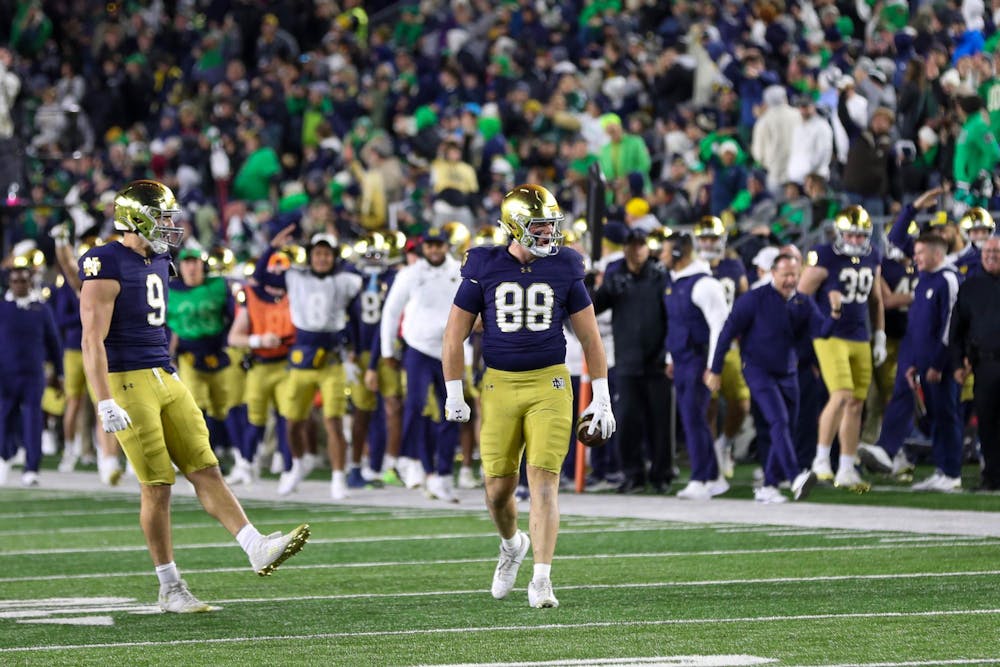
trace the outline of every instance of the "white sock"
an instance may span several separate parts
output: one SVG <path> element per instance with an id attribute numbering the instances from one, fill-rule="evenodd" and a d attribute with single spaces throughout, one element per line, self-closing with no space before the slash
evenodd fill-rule
<path id="1" fill-rule="evenodd" d="M 346 484 L 346 478 L 344 470 L 333 470 L 331 477 L 331 482 L 335 483 Z"/>
<path id="2" fill-rule="evenodd" d="M 533 581 L 537 581 L 541 580 L 550 579 L 551 564 L 547 564 L 535 563 L 533 573 Z"/>
<path id="3" fill-rule="evenodd" d="M 302 458 L 293 458 L 290 472 L 295 475 L 302 476 Z"/>
<path id="4" fill-rule="evenodd" d="M 519 531 L 511 538 L 501 538 L 502 544 L 505 550 L 512 552 L 517 551 L 520 547 L 522 543 L 522 539 Z"/>
<path id="5" fill-rule="evenodd" d="M 236 540 L 248 555 L 251 549 L 262 537 L 261 533 L 254 527 L 252 523 L 248 523 L 236 534 Z"/>
<path id="6" fill-rule="evenodd" d="M 386 470 L 395 468 L 397 463 L 397 457 L 389 455 L 384 455 L 382 469 Z"/>
<path id="7" fill-rule="evenodd" d="M 160 584 L 162 586 L 178 582 L 180 578 L 179 572 L 174 562 L 172 561 L 162 565 L 155 566 L 155 571 Z"/>
<path id="8" fill-rule="evenodd" d="M 831 450 L 831 445 L 817 444 L 816 458 L 819 458 L 828 460 L 830 456 Z"/>
<path id="9" fill-rule="evenodd" d="M 847 470 L 854 467 L 855 463 L 854 456 L 849 455 L 841 454 L 839 458 L 839 465 L 838 470 Z"/>

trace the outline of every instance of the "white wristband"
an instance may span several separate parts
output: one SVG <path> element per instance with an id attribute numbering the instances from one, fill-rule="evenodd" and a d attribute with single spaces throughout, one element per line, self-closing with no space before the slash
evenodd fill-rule
<path id="1" fill-rule="evenodd" d="M 610 402 L 610 396 L 608 382 L 607 378 L 596 378 L 591 381 L 593 397 L 593 401 L 602 400 Z"/>
<path id="2" fill-rule="evenodd" d="M 463 381 L 459 379 L 460 380 L 451 380 L 445 382 L 446 388 L 446 399 L 464 399 Z"/>
<path id="3" fill-rule="evenodd" d="M 251 334 L 248 340 L 248 344 L 251 349 L 257 349 L 262 347 L 262 335 L 258 334 Z"/>

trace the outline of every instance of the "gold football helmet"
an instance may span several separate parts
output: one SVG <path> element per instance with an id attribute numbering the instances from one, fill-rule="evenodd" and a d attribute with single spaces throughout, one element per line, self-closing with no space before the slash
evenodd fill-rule
<path id="1" fill-rule="evenodd" d="M 45 258 L 43 252 L 37 248 L 37 243 L 33 240 L 28 239 L 17 243 L 13 248 L 11 254 L 11 264 L 13 269 L 25 269 L 33 271 L 42 267 L 45 265 Z"/>
<path id="2" fill-rule="evenodd" d="M 236 264 L 236 258 L 234 253 L 228 248 L 221 246 L 216 246 L 208 253 L 207 266 L 209 273 L 216 275 L 227 275 L 232 272 Z"/>
<path id="3" fill-rule="evenodd" d="M 449 249 L 454 257 L 461 258 L 469 248 L 471 244 L 472 238 L 471 232 L 467 226 L 460 222 L 455 221 L 446 223 L 442 227 L 442 231 L 447 235 L 449 242 Z"/>
<path id="4" fill-rule="evenodd" d="M 565 219 L 555 198 L 545 187 L 533 184 L 523 184 L 516 187 L 506 194 L 501 204 L 501 215 L 499 223 L 510 236 L 537 258 L 556 254 L 563 239 L 560 226 Z M 536 227 L 546 227 L 551 225 L 551 231 L 547 234 L 537 233 Z"/>
<path id="5" fill-rule="evenodd" d="M 864 208 L 858 205 L 852 205 L 838 213 L 834 220 L 834 228 L 835 234 L 834 249 L 841 254 L 854 257 L 864 256 L 870 253 L 873 228 L 869 214 Z M 853 235 L 858 234 L 864 237 L 860 243 L 848 241 L 846 237 L 849 234 Z"/>
<path id="6" fill-rule="evenodd" d="M 115 230 L 136 233 L 147 241 L 156 253 L 167 252 L 169 248 L 179 247 L 184 235 L 183 228 L 173 225 L 172 217 L 180 212 L 174 194 L 166 185 L 152 180 L 138 180 L 132 182 L 115 196 L 114 222 Z"/>
<path id="7" fill-rule="evenodd" d="M 990 213 L 985 209 L 981 207 L 974 207 L 966 211 L 959 221 L 959 227 L 964 237 L 978 248 L 982 246 L 989 237 L 996 233 L 996 225 Z"/>
<path id="8" fill-rule="evenodd" d="M 499 226 L 488 225 L 480 228 L 473 237 L 472 242 L 473 246 L 489 246 L 504 245 L 506 241 L 506 233 L 504 229 Z"/>
<path id="9" fill-rule="evenodd" d="M 705 215 L 693 226 L 693 234 L 697 243 L 697 252 L 700 259 L 710 262 L 718 260 L 724 256 L 728 233 L 725 225 L 719 216 Z"/>
<path id="10" fill-rule="evenodd" d="M 357 264 L 362 270 L 380 272 L 387 266 L 402 261 L 402 249 L 405 245 L 405 236 L 402 232 L 384 231 L 375 231 L 368 233 L 354 243 L 353 251 Z"/>

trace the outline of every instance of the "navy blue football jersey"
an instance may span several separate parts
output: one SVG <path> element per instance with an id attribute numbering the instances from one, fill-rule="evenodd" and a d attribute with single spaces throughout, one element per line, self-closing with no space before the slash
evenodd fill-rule
<path id="1" fill-rule="evenodd" d="M 806 263 L 811 266 L 818 266 L 827 270 L 827 276 L 821 285 L 816 295 L 816 300 L 823 315 L 828 317 L 830 310 L 828 294 L 832 291 L 840 291 L 842 295 L 842 313 L 840 319 L 836 320 L 830 336 L 855 341 L 869 341 L 868 322 L 869 318 L 868 299 L 875 285 L 875 277 L 881 260 L 875 251 L 861 257 L 854 257 L 837 253 L 830 243 L 817 246 L 808 253 Z"/>

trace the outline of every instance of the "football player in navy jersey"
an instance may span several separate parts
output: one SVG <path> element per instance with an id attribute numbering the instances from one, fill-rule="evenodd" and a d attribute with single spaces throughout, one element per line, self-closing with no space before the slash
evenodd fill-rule
<path id="1" fill-rule="evenodd" d="M 553 195 L 541 185 L 518 185 L 503 198 L 500 223 L 512 240 L 505 246 L 473 248 L 466 254 L 461 283 L 445 329 L 442 361 L 447 393 L 445 412 L 448 421 L 468 421 L 471 412 L 463 397 L 462 379 L 464 375 L 463 343 L 480 315 L 484 326 L 482 352 L 486 368 L 482 388 L 481 454 L 488 507 L 502 539 L 491 591 L 496 599 L 504 599 L 514 586 L 519 566 L 533 541 L 534 575 L 528 587 L 528 605 L 538 608 L 559 606 L 551 585 L 550 572 L 559 524 L 557 499 L 560 471 L 572 427 L 572 393 L 569 373 L 565 365 L 566 343 L 561 324 L 567 315 L 581 344 L 592 380 L 594 400 L 583 412 L 580 418 L 593 417 L 587 429 L 607 439 L 616 430 L 607 381 L 607 364 L 591 300 L 584 284 L 584 260 L 570 248 L 560 249 L 563 215 Z M 517 528 L 517 509 L 514 497 L 522 451 L 526 451 L 527 471 L 532 497 L 529 537 Z"/>
<path id="2" fill-rule="evenodd" d="M 981 249 L 986 240 L 996 232 L 996 225 L 990 213 L 982 207 L 974 207 L 967 210 L 958 223 L 959 232 L 967 243 L 965 247 L 951 259 L 958 273 L 963 279 L 981 272 Z"/>
<path id="3" fill-rule="evenodd" d="M 872 378 L 873 366 L 881 366 L 887 355 L 883 305 L 880 289 L 873 289 L 880 281 L 880 257 L 871 248 L 872 222 L 866 210 L 859 206 L 851 206 L 837 214 L 834 223 L 836 239 L 833 243 L 821 244 L 807 254 L 807 266 L 800 279 L 799 292 L 815 296 L 823 315 L 829 315 L 830 309 L 829 293 L 835 291 L 842 293 L 842 312 L 829 337 L 815 338 L 814 345 L 822 376 L 831 397 L 820 415 L 817 450 L 812 469 L 820 480 L 833 480 L 835 486 L 859 492 L 867 491 L 869 487 L 859 476 L 855 467 L 855 458 L 859 441 L 863 405 Z M 830 450 L 835 435 L 839 435 L 840 461 L 835 478 L 830 464 Z M 869 343 L 869 318 L 874 332 Z"/>
<path id="4" fill-rule="evenodd" d="M 130 182 L 115 198 L 114 227 L 124 233 L 123 240 L 91 249 L 80 259 L 82 343 L 85 370 L 99 402 L 97 408 L 104 430 L 115 433 L 141 484 L 140 521 L 160 584 L 159 605 L 164 611 L 176 613 L 204 612 L 213 609 L 192 596 L 174 564 L 170 519 L 171 486 L 175 481 L 174 465 L 191 481 L 204 508 L 235 536 L 258 575 L 269 575 L 278 565 L 301 549 L 310 532 L 305 523 L 284 535 L 262 536 L 253 526 L 221 476 L 218 462 L 211 448 L 205 421 L 189 390 L 180 381 L 170 362 L 166 331 L 167 287 L 171 264 L 168 249 L 179 244 L 184 230 L 171 224 L 171 216 L 178 211 L 174 194 L 163 184 L 148 180 Z"/>

